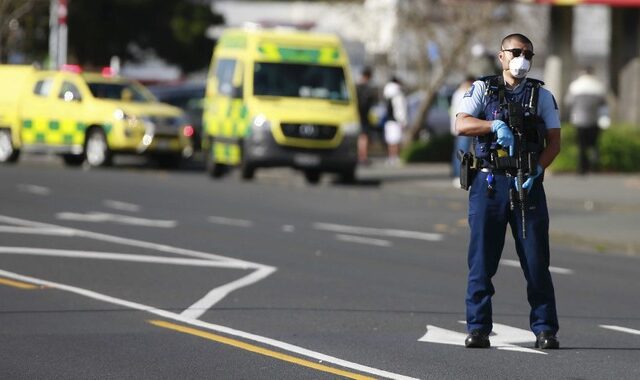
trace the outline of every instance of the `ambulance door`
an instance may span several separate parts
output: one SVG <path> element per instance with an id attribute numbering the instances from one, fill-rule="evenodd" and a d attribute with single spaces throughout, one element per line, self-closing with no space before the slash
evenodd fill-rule
<path id="1" fill-rule="evenodd" d="M 210 112 L 208 120 L 205 120 L 207 132 L 212 138 L 213 146 L 209 149 L 213 162 L 226 165 L 236 165 L 240 163 L 241 156 L 240 143 L 246 132 L 247 122 L 247 111 L 244 100 L 243 87 L 244 66 L 241 61 L 234 58 L 221 58 L 216 61 L 215 78 L 216 89 L 210 98 L 208 107 Z"/>
<path id="2" fill-rule="evenodd" d="M 52 116 L 52 110 L 49 106 L 50 100 L 54 95 L 54 90 L 56 86 L 56 77 L 54 73 L 49 73 L 36 76 L 27 92 L 21 105 L 20 112 L 22 117 L 21 140 L 26 147 L 36 148 L 36 150 L 46 150 L 50 128 L 50 123 Z"/>
<path id="3" fill-rule="evenodd" d="M 65 76 L 62 80 L 61 84 L 57 91 L 56 96 L 51 99 L 55 122 L 55 134 L 52 130 L 51 143 L 63 147 L 63 150 L 76 154 L 80 154 L 83 150 L 86 125 L 82 122 L 85 118 L 84 111 L 84 98 L 81 90 L 83 84 L 73 76 Z"/>

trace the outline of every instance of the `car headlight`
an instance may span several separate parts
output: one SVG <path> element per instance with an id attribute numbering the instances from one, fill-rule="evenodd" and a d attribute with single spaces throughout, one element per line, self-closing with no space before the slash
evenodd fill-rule
<path id="1" fill-rule="evenodd" d="M 264 139 L 269 132 L 270 134 L 271 126 L 271 122 L 267 119 L 265 115 L 261 114 L 253 118 L 251 125 L 251 135 L 253 140 L 260 141 Z"/>
<path id="2" fill-rule="evenodd" d="M 345 136 L 357 136 L 360 132 L 360 124 L 356 122 L 352 122 L 350 123 L 346 123 L 342 125 L 342 129 Z"/>

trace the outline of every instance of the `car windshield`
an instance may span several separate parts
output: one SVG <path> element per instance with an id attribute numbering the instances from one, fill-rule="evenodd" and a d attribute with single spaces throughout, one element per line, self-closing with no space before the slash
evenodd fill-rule
<path id="1" fill-rule="evenodd" d="M 145 91 L 141 86 L 134 83 L 120 82 L 89 82 L 88 85 L 93 96 L 100 99 L 104 99 L 131 102 L 150 102 L 155 100 L 152 96 Z"/>
<path id="2" fill-rule="evenodd" d="M 326 99 L 344 101 L 349 99 L 343 68 L 339 67 L 313 65 L 307 64 L 273 63 L 255 63 L 254 68 L 254 79 L 253 83 L 254 95 L 261 96 L 275 96 L 309 98 Z"/>

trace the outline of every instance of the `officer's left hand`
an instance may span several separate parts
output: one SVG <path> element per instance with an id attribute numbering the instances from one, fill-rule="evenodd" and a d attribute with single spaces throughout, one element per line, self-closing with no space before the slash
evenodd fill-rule
<path id="1" fill-rule="evenodd" d="M 536 173 L 531 175 L 527 178 L 522 186 L 522 188 L 527 189 L 527 191 L 530 191 L 536 178 L 540 176 L 543 172 L 544 170 L 542 166 L 537 164 Z M 517 190 L 519 191 L 520 189 L 520 185 L 518 181 L 518 178 L 514 178 L 514 182 Z"/>

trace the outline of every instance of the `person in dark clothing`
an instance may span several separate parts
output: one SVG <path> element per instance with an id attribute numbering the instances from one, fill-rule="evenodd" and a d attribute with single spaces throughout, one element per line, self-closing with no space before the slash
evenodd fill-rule
<path id="1" fill-rule="evenodd" d="M 360 80 L 356 86 L 358 105 L 358 110 L 361 128 L 360 134 L 358 138 L 358 159 L 360 164 L 367 164 L 369 161 L 368 157 L 369 145 L 375 132 L 374 128 L 369 119 L 369 113 L 378 98 L 375 90 L 370 83 L 372 76 L 372 72 L 369 67 L 365 67 L 361 74 Z"/>
<path id="2" fill-rule="evenodd" d="M 570 107 L 570 121 L 577 130 L 577 141 L 579 149 L 578 173 L 583 175 L 594 170 L 598 163 L 598 153 L 597 144 L 599 132 L 598 120 L 600 116 L 600 110 L 606 106 L 606 91 L 604 86 L 593 73 L 593 68 L 587 66 L 574 81 L 570 85 L 564 102 Z"/>

